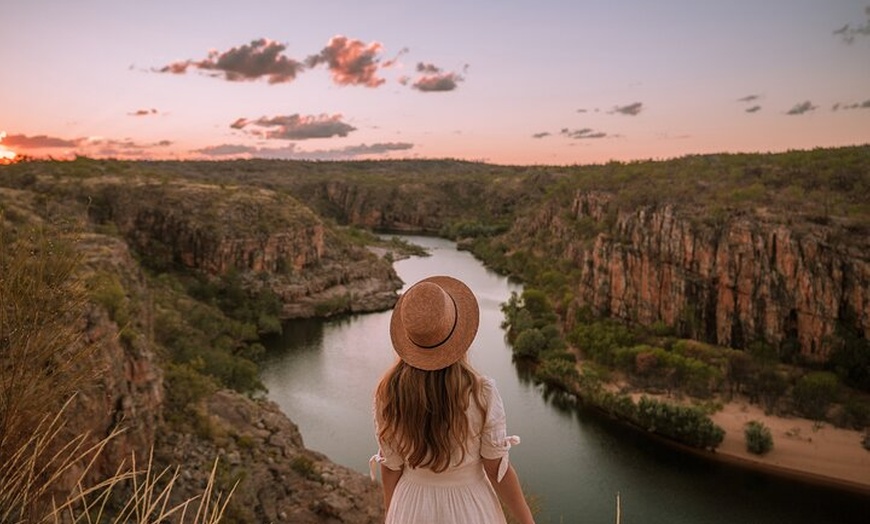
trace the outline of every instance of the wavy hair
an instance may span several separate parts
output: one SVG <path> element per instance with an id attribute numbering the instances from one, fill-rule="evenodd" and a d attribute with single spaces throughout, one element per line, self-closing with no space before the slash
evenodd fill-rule
<path id="1" fill-rule="evenodd" d="M 464 358 L 444 369 L 431 371 L 417 369 L 400 360 L 383 376 L 376 390 L 376 407 L 379 420 L 378 437 L 392 446 L 412 468 L 428 468 L 435 472 L 442 472 L 450 466 L 454 449 L 461 450 L 460 463 L 467 452 L 466 445 L 470 430 L 466 413 L 472 402 L 484 413 L 484 407 L 480 377 Z"/>

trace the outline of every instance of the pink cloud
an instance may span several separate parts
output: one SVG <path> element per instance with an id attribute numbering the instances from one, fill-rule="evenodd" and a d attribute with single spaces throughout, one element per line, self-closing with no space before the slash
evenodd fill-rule
<path id="1" fill-rule="evenodd" d="M 249 126 L 255 126 L 260 129 L 254 129 L 247 132 L 253 135 L 269 139 L 302 140 L 318 138 L 345 137 L 356 128 L 342 121 L 342 115 L 338 114 L 330 115 L 325 114 L 304 116 L 298 114 L 277 116 L 269 118 L 264 117 L 254 120 L 250 120 L 243 118 L 238 119 L 229 126 L 234 129 L 244 130 Z"/>
<path id="2" fill-rule="evenodd" d="M 128 115 L 133 116 L 147 116 L 157 114 L 158 112 L 157 110 L 152 108 L 153 109 L 142 109 L 129 113 L 128 114 Z"/>
<path id="3" fill-rule="evenodd" d="M 216 71 L 228 81 L 252 81 L 264 78 L 271 84 L 291 82 L 304 67 L 301 63 L 288 57 L 282 53 L 286 50 L 286 45 L 262 38 L 253 41 L 249 44 L 236 47 L 222 53 L 212 50 L 206 59 L 199 61 L 190 60 L 172 63 L 156 71 L 160 72 L 178 74 L 184 74 L 191 67 L 207 71 Z"/>
<path id="4" fill-rule="evenodd" d="M 306 66 L 315 67 L 321 64 L 326 64 L 332 74 L 334 82 L 340 85 L 362 85 L 368 87 L 378 87 L 386 81 L 376 75 L 381 64 L 378 55 L 382 49 L 382 45 L 377 42 L 366 44 L 358 40 L 351 40 L 346 37 L 339 35 L 332 38 L 327 45 L 318 54 L 309 56 L 306 60 Z M 388 62 L 385 66 L 394 64 L 395 59 Z"/>
<path id="5" fill-rule="evenodd" d="M 30 149 L 51 148 L 64 148 L 75 147 L 81 144 L 85 140 L 80 138 L 71 140 L 43 135 L 29 136 L 21 134 L 12 134 L 6 136 L 3 140 L 3 145 L 11 147 L 17 147 Z"/>
<path id="6" fill-rule="evenodd" d="M 456 89 L 459 83 L 463 81 L 464 77 L 458 73 L 452 72 L 447 73 L 435 65 L 421 62 L 417 64 L 417 71 L 422 74 L 412 83 L 411 87 L 422 92 L 436 92 L 451 91 Z M 399 83 L 407 84 L 410 80 L 404 77 Z"/>

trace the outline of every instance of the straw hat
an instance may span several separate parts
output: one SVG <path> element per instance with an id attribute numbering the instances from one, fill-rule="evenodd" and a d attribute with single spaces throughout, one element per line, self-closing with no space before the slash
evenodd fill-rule
<path id="1" fill-rule="evenodd" d="M 401 359 L 412 367 L 429 371 L 438 370 L 449 366 L 462 358 L 475 338 L 479 323 L 479 307 L 473 292 L 463 282 L 448 276 L 433 276 L 422 280 L 410 287 L 398 300 L 391 316 L 390 334 L 394 349 Z"/>

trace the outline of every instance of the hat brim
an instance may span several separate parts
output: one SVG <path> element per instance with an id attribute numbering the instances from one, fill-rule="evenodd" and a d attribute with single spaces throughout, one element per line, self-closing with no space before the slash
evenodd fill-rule
<path id="1" fill-rule="evenodd" d="M 462 282 L 450 276 L 432 276 L 418 282 L 431 282 L 437 284 L 450 295 L 456 307 L 456 324 L 450 336 L 443 343 L 431 348 L 418 346 L 408 338 L 400 312 L 402 308 L 404 294 L 400 296 L 393 310 L 390 326 L 390 334 L 393 347 L 400 358 L 412 367 L 429 371 L 443 369 L 460 360 L 472 344 L 479 327 L 479 306 L 476 298 L 470 288 Z"/>

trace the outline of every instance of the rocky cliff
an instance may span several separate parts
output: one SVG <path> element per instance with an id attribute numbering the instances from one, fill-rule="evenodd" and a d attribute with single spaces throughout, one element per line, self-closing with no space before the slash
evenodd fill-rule
<path id="1" fill-rule="evenodd" d="M 311 317 L 316 315 L 383 310 L 391 307 L 402 284 L 389 263 L 365 249 L 342 240 L 309 209 L 288 195 L 266 189 L 227 187 L 188 183 L 113 183 L 102 179 L 90 210 L 91 218 L 100 223 L 112 223 L 149 265 L 160 268 L 175 266 L 196 270 L 215 276 L 236 272 L 242 273 L 252 286 L 268 286 L 283 300 L 283 318 Z"/>
<path id="2" fill-rule="evenodd" d="M 650 206 L 624 211 L 616 208 L 611 194 L 597 192 L 577 192 L 567 210 L 551 203 L 515 226 L 509 237 L 531 236 L 541 238 L 540 245 L 550 245 L 550 255 L 558 256 L 580 270 L 580 282 L 576 290 L 576 306 L 590 306 L 596 313 L 646 325 L 659 322 L 675 327 L 682 335 L 722 345 L 742 348 L 759 339 L 775 345 L 782 354 L 798 352 L 809 361 L 825 360 L 831 349 L 831 337 L 841 322 L 856 322 L 852 327 L 862 333 L 870 333 L 870 263 L 861 238 L 850 244 L 830 240 L 831 228 L 805 223 L 797 227 L 753 213 L 733 214 L 711 223 L 681 213 L 676 205 Z"/>
<path id="3" fill-rule="evenodd" d="M 401 284 L 387 261 L 346 240 L 293 199 L 265 190 L 235 190 L 187 184 L 151 184 L 100 177 L 83 181 L 53 177 L 49 180 L 28 174 L 26 189 L 0 188 L 0 235 L 8 230 L 26 235 L 44 225 L 71 240 L 82 257 L 76 280 L 87 288 L 88 302 L 72 319 L 77 343 L 95 348 L 81 376 L 87 377 L 65 412 L 63 439 L 84 435 L 86 444 L 94 444 L 118 429 L 123 431 L 112 438 L 94 462 L 86 481 L 95 482 L 115 475 L 122 464 L 130 465 L 133 454 L 141 468 L 154 449 L 154 475 L 164 467 L 178 468 L 179 478 L 172 498 L 176 502 L 201 494 L 214 461 L 218 459 L 218 489 L 228 489 L 239 482 L 227 513 L 230 522 L 325 522 L 371 523 L 383 520 L 378 486 L 365 476 L 331 462 L 328 458 L 306 449 L 295 426 L 274 404 L 250 399 L 236 392 L 221 389 L 195 405 L 204 424 L 195 433 L 178 432 L 165 418 L 168 393 L 165 387 L 167 349 L 155 343 L 156 317 L 153 283 L 145 275 L 141 267 L 197 270 L 213 276 L 235 271 L 262 285 L 270 285 L 284 300 L 286 317 L 381 309 L 391 306 Z M 61 497 L 74 490 L 84 467 L 84 463 L 67 471 L 49 494 Z"/>
<path id="4" fill-rule="evenodd" d="M 81 331 L 85 333 L 84 343 L 96 345 L 95 359 L 90 363 L 96 371 L 95 380 L 80 390 L 69 409 L 66 428 L 74 434 L 89 434 L 92 442 L 107 437 L 115 428 L 124 430 L 112 439 L 98 458 L 92 476 L 103 479 L 113 475 L 120 463 L 128 462 L 132 452 L 144 458 L 154 441 L 162 420 L 163 374 L 154 348 L 145 335 L 152 329 L 150 313 L 147 309 L 137 310 L 133 316 L 128 309 L 122 316 L 118 309 L 129 308 L 131 303 L 146 304 L 148 293 L 139 267 L 122 240 L 102 235 L 83 234 L 78 241 L 79 248 L 84 255 L 82 277 L 92 288 L 101 285 L 97 280 L 108 275 L 121 281 L 126 294 L 111 308 L 96 302 L 91 302 L 80 318 Z"/>
<path id="5" fill-rule="evenodd" d="M 374 482 L 352 470 L 334 463 L 322 454 L 306 449 L 298 429 L 280 410 L 276 404 L 262 400 L 252 400 L 227 391 L 220 391 L 208 398 L 203 408 L 209 420 L 210 437 L 205 440 L 194 435 L 173 433 L 160 438 L 158 453 L 162 462 L 187 465 L 178 481 L 176 495 L 185 498 L 196 496 L 205 485 L 214 461 L 218 459 L 218 488 L 228 491 L 236 485 L 225 520 L 231 522 L 285 522 L 297 524 L 332 523 L 366 524 L 384 521 L 380 490 Z"/>

